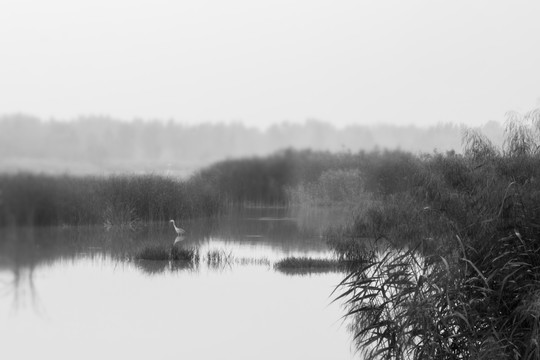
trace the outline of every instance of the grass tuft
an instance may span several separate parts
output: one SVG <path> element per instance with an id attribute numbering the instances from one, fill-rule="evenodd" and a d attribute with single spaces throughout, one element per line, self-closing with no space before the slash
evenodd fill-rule
<path id="1" fill-rule="evenodd" d="M 200 257 L 199 254 L 198 249 L 194 248 L 186 248 L 175 246 L 173 246 L 170 251 L 170 259 L 176 261 L 184 261 L 195 262 L 195 263 L 199 262 Z"/>
<path id="2" fill-rule="evenodd" d="M 274 268 L 279 271 L 292 274 L 297 273 L 333 272 L 343 270 L 345 264 L 335 259 L 319 259 L 307 257 L 287 257 L 274 264 Z"/>
<path id="3" fill-rule="evenodd" d="M 135 254 L 134 259 L 139 260 L 166 261 L 172 260 L 173 261 L 178 261 L 199 262 L 199 254 L 197 249 L 191 248 L 183 248 L 174 246 L 170 248 L 165 246 L 157 245 L 150 245 L 144 247 Z"/>

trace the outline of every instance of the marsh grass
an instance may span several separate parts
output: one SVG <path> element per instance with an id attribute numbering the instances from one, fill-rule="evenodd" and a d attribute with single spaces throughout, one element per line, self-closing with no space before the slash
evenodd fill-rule
<path id="1" fill-rule="evenodd" d="M 170 259 L 174 261 L 185 261 L 197 263 L 199 262 L 200 258 L 199 250 L 196 248 L 186 248 L 177 246 L 173 246 L 170 251 Z"/>
<path id="2" fill-rule="evenodd" d="M 108 231 L 121 230 L 126 230 L 137 231 L 142 227 L 142 223 L 141 219 L 137 216 L 135 208 L 133 206 L 118 204 L 114 206 L 108 205 L 103 214 L 104 220 L 103 224 L 105 229 Z"/>
<path id="3" fill-rule="evenodd" d="M 206 180 L 196 175 L 186 181 L 155 175 L 127 175 L 103 177 L 83 177 L 28 174 L 0 174 L 0 191 L 2 195 L 0 205 L 0 226 L 14 226 L 95 225 L 100 224 L 109 230 L 120 229 L 139 230 L 145 223 L 164 221 L 173 218 L 189 218 L 205 216 L 213 216 L 223 210 L 216 189 L 211 187 Z"/>
<path id="4" fill-rule="evenodd" d="M 328 259 L 305 257 L 287 257 L 275 263 L 274 268 L 279 271 L 290 274 L 303 273 L 333 272 L 342 271 L 346 268 L 346 264 L 336 259 Z"/>
<path id="5" fill-rule="evenodd" d="M 335 300 L 346 299 L 347 316 L 353 319 L 350 326 L 359 351 L 368 359 L 440 358 L 441 352 L 431 351 L 431 343 L 444 349 L 450 346 L 452 336 L 456 335 L 453 320 L 448 318 L 452 310 L 445 307 L 445 300 L 433 285 L 437 282 L 435 277 L 450 275 L 432 266 L 428 266 L 424 258 L 413 249 L 407 250 L 399 250 L 389 247 L 384 250 L 370 249 L 364 256 L 366 260 L 361 266 L 347 276 L 338 287 L 342 290 Z"/>
<path id="6" fill-rule="evenodd" d="M 366 252 L 366 246 L 371 242 L 371 238 L 359 238 L 347 232 L 346 227 L 335 227 L 327 230 L 324 235 L 328 245 L 332 250 L 337 259 L 341 261 L 359 262 L 364 261 Z"/>
<path id="7" fill-rule="evenodd" d="M 170 250 L 165 247 L 157 245 L 153 245 L 149 246 L 146 246 L 141 249 L 134 255 L 134 259 L 137 260 L 164 261 L 169 260 L 171 255 Z"/>
<path id="8" fill-rule="evenodd" d="M 538 342 L 540 317 L 540 245 L 537 239 L 531 240 L 516 232 L 511 235 L 500 239 L 486 247 L 480 253 L 456 240 L 459 251 L 446 257 L 422 255 L 418 247 L 402 250 L 391 247 L 367 250 L 363 265 L 351 272 L 338 287 L 336 300 L 344 299 L 347 311 L 346 316 L 353 319 L 351 327 L 358 349 L 368 359 L 532 359 L 538 359 L 540 354 Z"/>
<path id="9" fill-rule="evenodd" d="M 311 182 L 286 189 L 289 202 L 294 205 L 298 205 L 310 207 L 317 206 L 331 206 L 337 204 L 350 204 L 367 200 L 363 198 L 370 195 L 364 191 L 364 180 L 359 169 L 337 169 L 324 171 L 316 181 Z"/>
<path id="10" fill-rule="evenodd" d="M 234 262 L 234 258 L 231 252 L 227 252 L 223 250 L 208 250 L 205 255 L 205 259 L 208 266 L 214 268 L 224 267 L 230 265 Z"/>
<path id="11" fill-rule="evenodd" d="M 399 191 L 379 192 L 368 208 L 352 224 L 327 233 L 328 242 L 338 254 L 358 253 L 365 260 L 348 274 L 336 290 L 336 298 L 345 303 L 357 347 L 367 359 L 540 359 L 540 198 L 540 159 L 538 155 L 540 117 L 538 111 L 519 118 L 511 117 L 507 126 L 507 138 L 502 149 L 496 149 L 480 134 L 474 132 L 466 133 L 464 138 L 465 156 L 452 153 L 422 156 L 411 169 L 410 183 Z M 374 243 L 364 242 L 365 238 L 374 239 Z M 382 239 L 385 247 L 370 244 L 379 244 Z"/>
<path id="12" fill-rule="evenodd" d="M 138 230 L 147 223 L 183 218 L 207 217 L 216 215 L 228 207 L 250 204 L 282 206 L 299 202 L 305 205 L 345 203 L 351 204 L 368 201 L 376 193 L 394 193 L 410 183 L 409 171 L 417 161 L 414 156 L 402 152 L 342 153 L 285 150 L 263 158 L 250 158 L 223 161 L 202 170 L 185 180 L 155 175 L 142 175 L 84 176 L 50 175 L 25 173 L 0 175 L 0 226 L 75 226 L 100 224 L 111 230 L 120 229 Z"/>
<path id="13" fill-rule="evenodd" d="M 135 253 L 134 258 L 136 260 L 163 261 L 180 261 L 198 263 L 200 258 L 198 249 L 194 248 L 185 248 L 177 246 L 167 247 L 169 246 L 153 245 L 147 245 Z"/>

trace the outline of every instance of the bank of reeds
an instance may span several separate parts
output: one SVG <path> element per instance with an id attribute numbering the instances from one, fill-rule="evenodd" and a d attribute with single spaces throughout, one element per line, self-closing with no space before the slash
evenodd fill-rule
<path id="1" fill-rule="evenodd" d="M 199 176 L 213 184 L 227 203 L 244 204 L 286 205 L 311 200 L 319 204 L 327 204 L 338 199 L 354 201 L 354 197 L 361 196 L 371 192 L 384 192 L 403 185 L 401 180 L 407 176 L 410 169 L 409 163 L 416 159 L 413 155 L 399 151 L 381 151 L 350 153 L 351 152 L 335 153 L 307 150 L 299 151 L 290 149 L 278 152 L 270 156 L 230 160 L 217 163 L 201 171 Z M 367 190 L 366 192 L 358 191 L 359 186 Z M 362 182 L 357 182 L 360 173 Z"/>
<path id="2" fill-rule="evenodd" d="M 110 229 L 136 229 L 149 222 L 192 217 L 213 216 L 223 208 L 233 205 L 257 204 L 283 206 L 294 202 L 292 194 L 296 193 L 299 201 L 313 200 L 313 205 L 330 204 L 337 201 L 359 202 L 359 198 L 375 192 L 387 192 L 402 185 L 402 179 L 408 169 L 407 164 L 414 160 L 412 155 L 400 152 L 345 153 L 335 154 L 324 152 L 286 150 L 267 157 L 223 161 L 202 170 L 186 180 L 154 175 L 85 176 L 51 175 L 25 173 L 13 174 L 0 174 L 0 226 L 40 226 L 101 224 Z M 308 183 L 303 192 L 290 189 L 298 189 Z M 362 182 L 357 182 L 361 175 Z"/>
<path id="3" fill-rule="evenodd" d="M 19 226 L 81 225 L 102 224 L 110 229 L 117 228 L 137 229 L 143 223 L 168 220 L 172 218 L 185 218 L 214 215 L 220 211 L 221 207 L 216 190 L 211 188 L 208 183 L 196 176 L 188 180 L 182 181 L 166 177 L 150 175 L 128 175 L 104 177 L 81 177 L 32 174 L 2 174 L 0 178 L 0 226 L 14 225 Z"/>
<path id="4" fill-rule="evenodd" d="M 408 163 L 409 171 L 401 184 L 385 182 L 392 185 L 379 191 L 351 225 L 336 230 L 328 236 L 330 245 L 345 258 L 356 251 L 365 261 L 347 276 L 336 290 L 338 299 L 345 300 L 358 348 L 370 359 L 540 359 L 540 205 L 540 155 L 540 111 L 533 111 L 521 117 L 510 115 L 503 149 L 496 148 L 481 134 L 471 131 L 464 134 L 465 155 L 458 155 L 452 152 L 419 157 Z M 374 240 L 376 245 L 371 245 L 366 239 Z"/>

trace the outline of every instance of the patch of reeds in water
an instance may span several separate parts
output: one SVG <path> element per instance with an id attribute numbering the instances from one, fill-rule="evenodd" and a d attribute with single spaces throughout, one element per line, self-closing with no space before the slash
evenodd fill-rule
<path id="1" fill-rule="evenodd" d="M 199 254 L 198 249 L 192 248 L 186 248 L 175 246 L 169 247 L 157 245 L 150 245 L 144 247 L 137 252 L 134 257 L 135 260 L 167 261 L 174 261 L 195 262 L 199 262 Z"/>
<path id="2" fill-rule="evenodd" d="M 202 266 L 214 271 L 230 270 L 236 266 L 260 266 L 271 267 L 271 261 L 267 258 L 257 258 L 235 257 L 231 251 L 227 251 L 223 249 L 210 249 L 201 251 L 198 247 L 188 248 L 179 246 L 147 245 L 139 250 L 131 257 L 135 262 L 136 267 L 145 273 L 151 275 L 159 274 L 167 271 L 196 270 Z"/>
<path id="3" fill-rule="evenodd" d="M 346 264 L 336 259 L 328 259 L 305 257 L 287 257 L 275 263 L 274 268 L 279 271 L 288 274 L 299 274 L 318 273 L 342 271 L 346 268 Z"/>

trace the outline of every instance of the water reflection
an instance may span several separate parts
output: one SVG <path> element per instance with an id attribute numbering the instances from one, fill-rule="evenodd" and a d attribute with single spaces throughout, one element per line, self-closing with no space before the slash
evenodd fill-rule
<path id="1" fill-rule="evenodd" d="M 56 228 L 0 229 L 0 252 L 5 264 L 0 263 L 0 267 L 8 267 L 6 260 L 17 260 L 19 265 L 31 265 L 49 264 L 60 259 L 74 259 L 99 254 L 118 260 L 128 260 L 140 247 L 152 244 L 165 246 L 200 247 L 202 251 L 218 250 L 231 251 L 237 257 L 250 257 L 259 258 L 263 256 L 271 260 L 281 257 L 295 254 L 307 256 L 325 256 L 329 249 L 319 236 L 317 226 L 321 221 L 312 218 L 313 227 L 309 230 L 305 222 L 301 224 L 285 214 L 283 209 L 271 209 L 272 214 L 266 216 L 263 209 L 250 209 L 230 213 L 223 217 L 212 219 L 197 219 L 182 222 L 188 231 L 186 236 L 177 236 L 166 223 L 150 225 L 137 232 L 125 231 L 106 231 L 100 226 L 90 227 Z"/>
<path id="2" fill-rule="evenodd" d="M 157 275 L 162 274 L 166 272 L 171 272 L 189 270 L 196 270 L 197 265 L 189 262 L 181 261 L 165 261 L 143 260 L 138 260 L 134 262 L 137 269 L 144 273 L 148 275 Z"/>
<path id="3" fill-rule="evenodd" d="M 179 245 L 180 243 L 186 239 L 187 238 L 183 235 L 179 235 L 181 236 L 177 236 L 174 240 L 173 246 Z"/>
<path id="4" fill-rule="evenodd" d="M 171 242 L 170 228 L 166 224 L 153 224 L 138 232 L 105 230 L 101 227 L 0 229 L 0 283 L 2 287 L 0 294 L 11 293 L 14 305 L 35 304 L 38 298 L 34 278 L 35 269 L 45 266 L 53 266 L 59 261 L 83 259 L 105 258 L 117 262 L 123 262 L 132 258 L 135 251 L 149 244 L 179 247 L 197 247 L 202 260 L 196 265 L 203 265 L 210 269 L 222 271 L 236 265 L 258 265 L 269 269 L 272 263 L 286 256 L 302 256 L 325 257 L 330 256 L 327 247 L 320 239 L 317 225 L 322 221 L 311 214 L 300 219 L 297 211 L 293 213 L 284 209 L 241 209 L 219 218 L 190 220 L 183 223 L 188 230 L 188 235 L 175 236 Z M 136 268 L 147 274 L 157 274 L 170 271 L 196 270 L 195 264 L 179 262 L 160 262 L 136 261 Z"/>
<path id="5" fill-rule="evenodd" d="M 18 237 L 16 232 L 10 230 L 4 234 L 4 241 L 6 246 L 0 247 L 0 296 L 4 296 L 7 299 L 11 299 L 11 307 L 15 310 L 26 307 L 30 307 L 37 311 L 39 308 L 39 299 L 36 288 L 34 277 L 36 264 L 34 260 L 34 255 L 32 250 L 35 246 L 35 238 L 33 229 L 25 229 L 22 233 L 23 236 Z"/>
<path id="6" fill-rule="evenodd" d="M 268 268 L 279 259 L 289 256 L 329 257 L 330 253 L 318 234 L 322 216 L 299 216 L 298 211 L 291 212 L 285 209 L 240 209 L 219 218 L 183 221 L 189 234 L 172 237 L 170 228 L 166 224 L 153 224 L 138 232 L 110 230 L 106 231 L 101 227 L 47 228 L 32 228 L 0 229 L 0 264 L 2 292 L 8 291 L 14 294 L 14 302 L 21 304 L 28 298 L 31 304 L 37 298 L 33 275 L 36 267 L 53 266 L 57 261 L 101 257 L 106 258 L 112 261 L 124 261 L 132 259 L 137 250 L 149 245 L 160 245 L 165 248 L 176 247 L 197 247 L 201 258 L 199 264 L 215 270 L 223 270 L 234 265 L 259 265 Z M 159 262 L 137 261 L 136 268 L 148 274 L 157 274 L 166 271 L 195 270 L 194 264 L 178 262 Z"/>
<path id="7" fill-rule="evenodd" d="M 188 232 L 186 236 L 176 237 L 167 223 L 151 225 L 139 232 L 105 231 L 100 227 L 53 229 L 1 229 L 0 235 L 0 337 L 4 340 L 3 351 L 10 358 L 113 358 L 208 359 L 212 358 L 261 359 L 350 359 L 351 355 L 348 330 L 338 324 L 342 314 L 337 304 L 330 306 L 329 294 L 341 279 L 341 274 L 329 273 L 298 277 L 285 275 L 273 269 L 272 264 L 287 256 L 329 257 L 330 253 L 316 231 L 303 229 L 285 213 L 256 211 L 233 213 L 218 219 L 201 219 L 182 222 Z M 134 251 L 150 244 L 166 247 L 196 247 L 200 253 L 198 262 L 133 260 Z M 101 346 L 88 348 L 88 340 Z M 14 316 L 13 306 L 18 309 Z"/>

